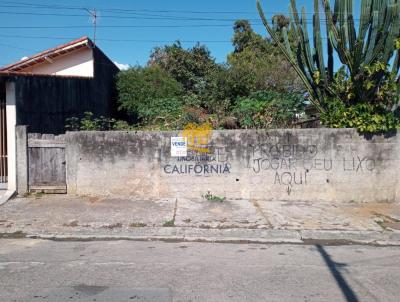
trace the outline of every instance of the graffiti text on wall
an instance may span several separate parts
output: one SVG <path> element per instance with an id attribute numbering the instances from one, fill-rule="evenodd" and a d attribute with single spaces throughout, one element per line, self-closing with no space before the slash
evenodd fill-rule
<path id="1" fill-rule="evenodd" d="M 320 152 L 317 145 L 307 144 L 303 145 L 299 144 L 278 144 L 279 138 L 274 141 L 275 144 L 267 143 L 259 144 L 251 147 L 250 165 L 248 166 L 255 174 L 272 173 L 273 176 L 272 181 L 274 185 L 278 185 L 285 186 L 289 196 L 294 186 L 307 185 L 310 180 L 310 175 L 313 171 L 328 172 L 339 169 L 346 172 L 361 173 L 365 173 L 372 172 L 376 167 L 376 161 L 373 159 L 356 155 L 348 156 L 343 156 L 342 160 L 333 161 L 332 158 L 326 157 Z"/>

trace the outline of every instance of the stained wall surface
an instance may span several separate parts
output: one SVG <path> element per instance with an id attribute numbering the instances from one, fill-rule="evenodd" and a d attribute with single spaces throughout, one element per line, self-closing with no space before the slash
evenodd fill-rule
<path id="1" fill-rule="evenodd" d="M 207 145 L 208 153 L 190 151 L 187 157 L 171 157 L 171 137 L 182 136 L 181 132 L 75 132 L 67 133 L 67 185 L 69 194 L 104 196 L 130 196 L 147 198 L 176 197 L 199 198 L 207 193 L 221 197 L 275 200 L 320 201 L 392 202 L 399 201 L 400 141 L 397 134 L 380 135 L 365 137 L 353 129 L 298 129 L 294 130 L 250 131 L 245 130 L 214 131 Z"/>

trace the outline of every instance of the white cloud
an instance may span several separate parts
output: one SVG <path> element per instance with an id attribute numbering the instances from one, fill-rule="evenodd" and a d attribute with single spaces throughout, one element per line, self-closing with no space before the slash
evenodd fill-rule
<path id="1" fill-rule="evenodd" d="M 128 64 L 119 63 L 115 61 L 114 60 L 114 64 L 121 70 L 126 70 L 130 68 L 130 65 Z"/>

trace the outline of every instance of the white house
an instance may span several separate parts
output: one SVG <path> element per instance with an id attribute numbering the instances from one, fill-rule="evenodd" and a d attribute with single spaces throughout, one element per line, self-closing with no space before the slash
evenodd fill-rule
<path id="1" fill-rule="evenodd" d="M 112 116 L 116 113 L 115 84 L 115 76 L 120 69 L 86 36 L 78 39 L 23 59 L 7 66 L 0 68 L 0 189 L 7 190 L 7 195 L 12 195 L 16 190 L 16 160 L 15 129 L 16 125 L 28 125 L 30 132 L 57 134 L 64 133 L 66 118 L 81 115 L 88 110 L 97 115 Z"/>

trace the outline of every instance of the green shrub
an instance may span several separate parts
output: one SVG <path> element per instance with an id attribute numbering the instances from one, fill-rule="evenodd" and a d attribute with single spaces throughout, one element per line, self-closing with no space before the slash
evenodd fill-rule
<path id="1" fill-rule="evenodd" d="M 119 96 L 119 101 L 120 109 L 124 110 L 129 114 L 136 115 L 141 109 L 142 115 L 144 111 L 143 106 L 153 106 L 154 101 L 161 99 L 172 99 L 182 95 L 182 86 L 164 70 L 155 64 L 155 66 L 145 67 L 134 67 L 119 73 L 117 77 L 117 88 Z M 149 114 L 144 113 L 144 117 Z"/>
<path id="2" fill-rule="evenodd" d="M 162 98 L 158 99 L 147 100 L 145 103 L 138 104 L 137 111 L 138 116 L 144 125 L 151 125 L 164 124 L 165 128 L 170 128 L 172 124 L 175 124 L 182 114 L 182 109 L 183 105 L 181 100 L 178 98 Z"/>
<path id="3" fill-rule="evenodd" d="M 240 97 L 238 98 L 234 107 L 233 112 L 239 123 L 242 128 L 273 128 L 290 127 L 297 117 L 304 113 L 305 101 L 301 95 L 293 93 L 282 93 L 271 91 L 261 91 L 251 94 L 247 97 Z"/>
<path id="4" fill-rule="evenodd" d="M 91 112 L 85 112 L 82 118 L 75 117 L 67 118 L 66 121 L 66 127 L 65 127 L 67 131 L 99 131 L 122 130 L 131 130 L 134 128 L 129 125 L 126 121 L 118 120 L 111 118 L 107 118 L 102 116 L 98 117 L 94 117 L 94 114 Z"/>
<path id="5" fill-rule="evenodd" d="M 397 76 L 388 70 L 389 66 L 380 62 L 374 64 L 362 67 L 356 79 L 351 78 L 345 68 L 339 69 L 335 76 L 333 84 L 331 88 L 335 93 L 336 97 L 328 101 L 321 116 L 321 122 L 328 127 L 337 128 L 355 128 L 364 133 L 375 133 L 391 131 L 400 127 L 400 113 L 398 107 L 400 99 L 397 80 Z"/>
<path id="6" fill-rule="evenodd" d="M 203 108 L 186 106 L 183 109 L 182 115 L 180 119 L 180 124 L 183 129 L 185 125 L 190 124 L 200 124 L 204 123 L 207 119 L 207 115 L 204 109 Z"/>
<path id="7" fill-rule="evenodd" d="M 396 112 L 392 112 L 380 104 L 360 103 L 346 105 L 341 101 L 333 100 L 329 103 L 327 112 L 321 115 L 321 122 L 328 127 L 337 128 L 356 128 L 362 133 L 378 133 L 390 131 L 400 127 L 400 115 Z"/>

